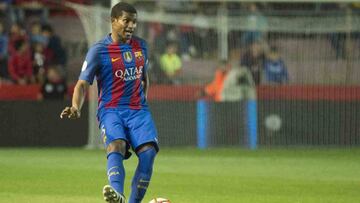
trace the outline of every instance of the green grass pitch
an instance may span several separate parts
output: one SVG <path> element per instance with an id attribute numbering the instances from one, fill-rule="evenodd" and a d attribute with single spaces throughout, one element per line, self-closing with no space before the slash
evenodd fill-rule
<path id="1" fill-rule="evenodd" d="M 179 148 L 173 149 L 163 148 L 156 159 L 153 177 L 147 194 L 143 202 L 147 203 L 152 197 L 167 197 L 174 203 L 214 203 L 221 202 L 254 203 L 349 203 L 360 202 L 360 148 L 334 149 L 316 149 L 312 148 L 282 149 L 262 149 L 255 151 L 234 148 L 226 149 L 219 149 L 199 150 L 192 148 Z M 102 188 L 107 182 L 105 165 L 106 165 L 104 150 L 65 149 L 36 149 L 0 148 L 0 203 L 7 203 L 98 203 L 103 202 L 101 192 Z M 137 158 L 133 157 L 125 162 L 126 172 L 126 195 L 129 195 L 130 179 L 136 165 Z"/>

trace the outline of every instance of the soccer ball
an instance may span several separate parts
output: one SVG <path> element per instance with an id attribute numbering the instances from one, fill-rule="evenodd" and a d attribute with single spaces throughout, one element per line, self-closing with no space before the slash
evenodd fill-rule
<path id="1" fill-rule="evenodd" d="M 171 203 L 170 200 L 169 200 L 165 198 L 156 198 L 152 199 L 149 203 Z"/>

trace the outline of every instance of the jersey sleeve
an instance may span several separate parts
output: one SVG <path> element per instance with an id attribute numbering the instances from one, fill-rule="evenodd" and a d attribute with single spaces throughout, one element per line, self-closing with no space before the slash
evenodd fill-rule
<path id="1" fill-rule="evenodd" d="M 88 52 L 82 66 L 81 71 L 79 78 L 79 80 L 84 80 L 88 82 L 92 85 L 98 68 L 100 63 L 97 49 L 96 45 L 92 47 L 91 47 Z"/>

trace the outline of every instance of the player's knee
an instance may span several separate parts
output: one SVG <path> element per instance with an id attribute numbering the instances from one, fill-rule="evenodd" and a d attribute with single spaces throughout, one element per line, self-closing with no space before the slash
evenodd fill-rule
<path id="1" fill-rule="evenodd" d="M 141 162 L 143 158 L 144 162 L 146 160 L 153 161 L 157 153 L 156 149 L 155 148 L 152 144 L 146 144 L 137 151 L 137 154 Z"/>
<path id="2" fill-rule="evenodd" d="M 136 149 L 136 154 L 140 155 L 139 154 L 150 149 L 153 149 L 155 152 L 155 156 L 157 152 L 157 151 L 154 143 L 147 143 L 143 145 Z"/>
<path id="3" fill-rule="evenodd" d="M 107 153 L 109 154 L 113 152 L 117 152 L 123 155 L 124 156 L 125 156 L 126 150 L 126 142 L 123 140 L 114 140 L 114 141 L 110 143 L 107 147 Z"/>
<path id="4" fill-rule="evenodd" d="M 151 177 L 152 169 L 153 165 L 156 154 L 157 153 L 154 147 L 149 147 L 139 152 L 138 151 L 139 163 L 139 169 L 142 173 L 146 174 L 150 174 Z"/>

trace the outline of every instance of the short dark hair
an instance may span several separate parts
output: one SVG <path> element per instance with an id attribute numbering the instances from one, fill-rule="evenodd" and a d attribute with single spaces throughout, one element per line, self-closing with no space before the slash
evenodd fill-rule
<path id="1" fill-rule="evenodd" d="M 130 13 L 132 13 L 136 14 L 137 12 L 135 8 L 130 4 L 124 2 L 120 2 L 118 3 L 112 7 L 111 12 L 111 18 L 117 18 L 123 15 L 123 11 Z"/>

